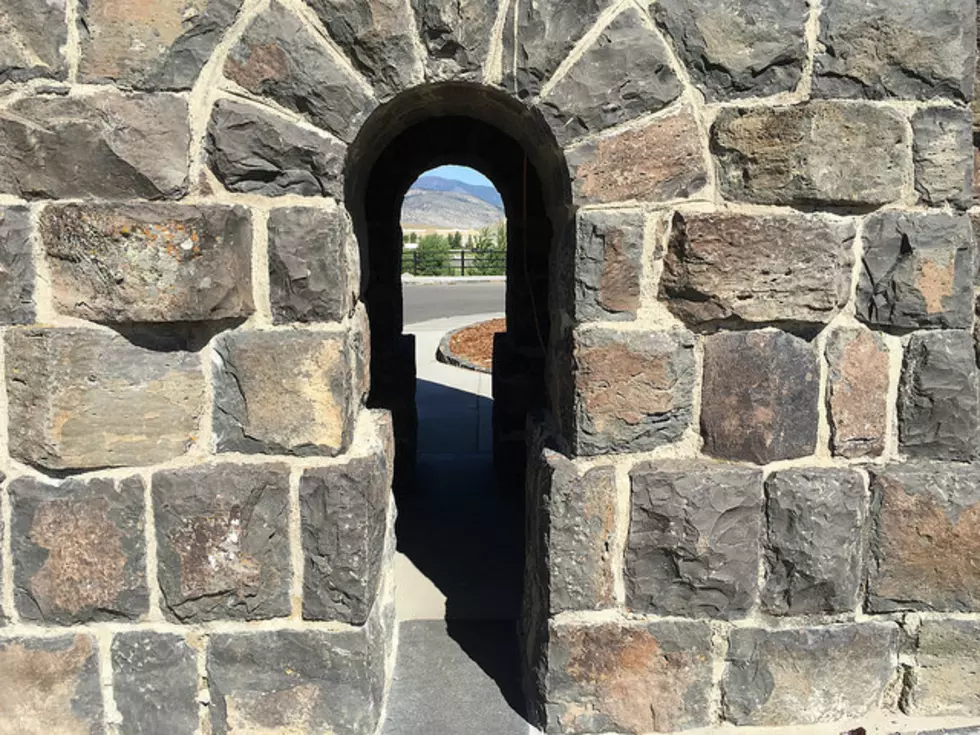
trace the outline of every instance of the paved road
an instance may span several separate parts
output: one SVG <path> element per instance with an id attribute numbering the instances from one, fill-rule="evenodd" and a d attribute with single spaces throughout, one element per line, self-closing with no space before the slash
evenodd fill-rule
<path id="1" fill-rule="evenodd" d="M 503 312 L 505 300 L 505 282 L 480 282 L 440 284 L 411 283 L 407 282 L 404 286 L 403 298 L 404 302 L 404 323 L 408 325 L 443 317 Z"/>

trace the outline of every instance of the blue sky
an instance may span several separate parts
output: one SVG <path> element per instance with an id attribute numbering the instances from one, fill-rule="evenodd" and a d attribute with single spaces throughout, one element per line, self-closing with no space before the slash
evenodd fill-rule
<path id="1" fill-rule="evenodd" d="M 460 181 L 468 184 L 494 187 L 492 182 L 480 173 L 468 167 L 453 165 L 446 165 L 427 171 L 425 175 L 433 175 L 448 179 Z"/>

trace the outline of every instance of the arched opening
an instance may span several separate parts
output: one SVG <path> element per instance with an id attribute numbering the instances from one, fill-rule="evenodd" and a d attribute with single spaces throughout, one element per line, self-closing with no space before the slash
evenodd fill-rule
<path id="1" fill-rule="evenodd" d="M 443 84 L 406 92 L 376 111 L 350 149 L 346 172 L 346 197 L 361 252 L 363 297 L 371 328 L 371 406 L 392 411 L 396 441 L 396 494 L 399 503 L 398 548 L 445 596 L 444 620 L 448 634 L 497 684 L 514 710 L 523 711 L 519 686 L 518 621 L 520 617 L 524 566 L 523 516 L 524 504 L 525 427 L 530 413 L 551 408 L 545 378 L 552 330 L 549 303 L 554 268 L 552 254 L 568 232 L 572 214 L 568 176 L 559 146 L 540 115 L 498 91 L 477 85 Z M 418 463 L 419 427 L 415 337 L 405 333 L 402 274 L 404 235 L 400 218 L 405 195 L 420 174 L 445 164 L 471 167 L 489 178 L 501 196 L 506 217 L 506 332 L 495 336 L 492 377 L 492 463 L 487 456 L 457 457 L 435 465 L 426 454 Z M 459 496 L 485 489 L 483 498 L 466 500 L 466 515 L 453 515 Z M 411 634 L 402 633 L 403 650 L 410 646 Z M 396 584 L 412 582 L 396 573 Z M 435 527 L 437 522 L 458 528 Z"/>

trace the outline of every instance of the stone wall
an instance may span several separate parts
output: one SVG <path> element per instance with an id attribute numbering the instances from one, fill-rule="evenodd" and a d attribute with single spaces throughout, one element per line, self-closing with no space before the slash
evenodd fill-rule
<path id="1" fill-rule="evenodd" d="M 527 691 L 539 724 L 552 733 L 642 733 L 749 726 L 787 732 L 975 732 L 980 722 L 980 506 L 972 126 L 977 11 L 971 0 L 617 0 L 387 0 L 355 4 L 332 0 L 5 0 L 0 7 L 0 313 L 3 373 L 0 416 L 0 733 L 373 733 L 382 716 L 393 647 L 391 593 L 393 441 L 388 417 L 365 408 L 370 364 L 363 253 L 352 227 L 367 124 L 405 94 L 438 106 L 451 98 L 519 142 L 542 178 L 553 233 L 547 411 L 536 421 L 528 484 Z"/>

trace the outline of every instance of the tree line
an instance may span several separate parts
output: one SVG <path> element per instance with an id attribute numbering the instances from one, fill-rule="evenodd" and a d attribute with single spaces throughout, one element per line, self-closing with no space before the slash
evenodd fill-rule
<path id="1" fill-rule="evenodd" d="M 403 250 L 402 272 L 425 276 L 472 275 L 505 275 L 507 242 L 506 224 L 495 227 L 488 227 L 466 236 L 459 232 L 445 234 L 433 233 L 420 236 L 410 232 L 405 238 L 405 244 L 416 244 L 417 247 Z"/>

